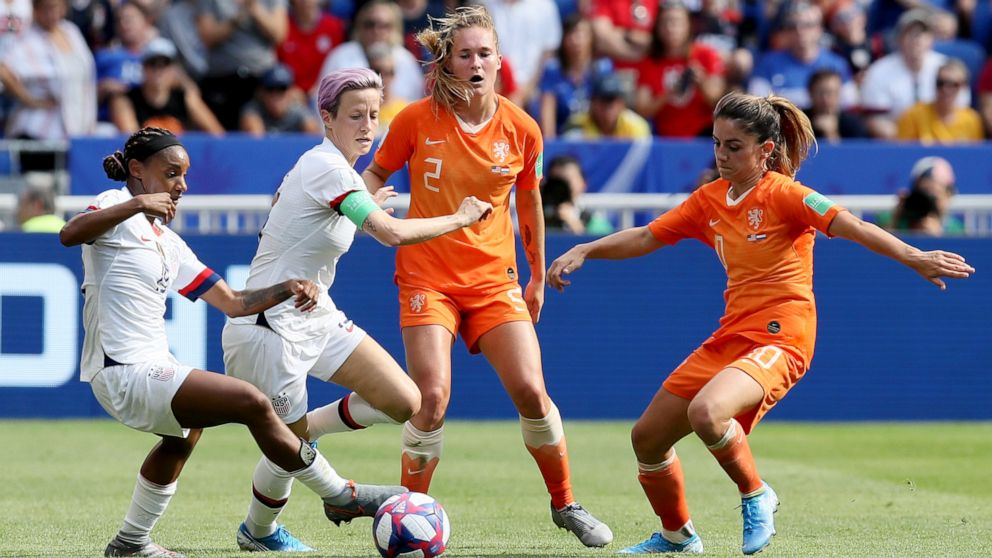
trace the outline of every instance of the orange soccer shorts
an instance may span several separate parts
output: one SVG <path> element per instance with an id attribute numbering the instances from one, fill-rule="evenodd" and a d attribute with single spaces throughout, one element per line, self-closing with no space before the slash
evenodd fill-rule
<path id="1" fill-rule="evenodd" d="M 759 406 L 735 417 L 747 434 L 763 417 L 799 380 L 808 369 L 807 360 L 799 350 L 792 346 L 762 344 L 739 335 L 729 335 L 707 340 L 679 365 L 663 383 L 664 389 L 677 396 L 690 400 L 714 377 L 722 370 L 729 367 L 740 369 L 758 382 L 764 390 L 764 399 Z"/>
<path id="2" fill-rule="evenodd" d="M 472 354 L 479 353 L 478 340 L 482 335 L 500 325 L 514 321 L 532 321 L 519 284 L 510 283 L 496 288 L 469 294 L 447 294 L 424 287 L 399 284 L 400 326 L 441 325 L 454 335 L 460 334 Z"/>

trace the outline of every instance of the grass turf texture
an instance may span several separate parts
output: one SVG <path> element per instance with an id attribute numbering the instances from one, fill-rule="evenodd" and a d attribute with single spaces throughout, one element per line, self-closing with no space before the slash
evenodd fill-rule
<path id="1" fill-rule="evenodd" d="M 783 502 L 776 519 L 779 534 L 763 556 L 833 557 L 992 556 L 992 423 L 811 424 L 770 422 L 762 425 L 750 439 L 764 478 L 774 486 Z M 447 556 L 605 556 L 643 539 L 659 527 L 635 479 L 635 461 L 629 445 L 629 422 L 570 422 L 566 424 L 576 496 L 583 505 L 614 528 L 615 542 L 605 549 L 584 549 L 572 535 L 555 528 L 549 518 L 547 494 L 532 460 L 523 447 L 517 422 L 455 422 L 446 425 L 445 453 L 431 492 L 446 507 L 454 527 Z M 106 421 L 1 421 L 0 557 L 99 556 L 120 525 L 141 462 L 156 438 Z M 251 474 L 259 453 L 244 427 L 228 426 L 207 430 L 180 480 L 178 493 L 152 535 L 155 541 L 194 557 L 241 557 L 233 538 L 248 504 Z M 689 506 L 709 556 L 740 556 L 740 515 L 736 490 L 696 438 L 687 438 L 677 447 L 685 468 Z M 364 482 L 395 483 L 399 474 L 399 428 L 378 426 L 363 432 L 328 436 L 321 440 L 320 449 L 343 475 Z M 282 521 L 303 541 L 321 550 L 312 556 L 376 556 L 367 518 L 339 528 L 325 520 L 318 499 L 298 482 Z"/>

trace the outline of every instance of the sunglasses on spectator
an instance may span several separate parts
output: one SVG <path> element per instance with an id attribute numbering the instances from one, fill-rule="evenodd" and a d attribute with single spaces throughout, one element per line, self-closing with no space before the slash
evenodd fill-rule
<path id="1" fill-rule="evenodd" d="M 936 83 L 938 88 L 948 87 L 959 88 L 964 86 L 965 82 L 961 80 L 942 79 L 938 79 Z"/>

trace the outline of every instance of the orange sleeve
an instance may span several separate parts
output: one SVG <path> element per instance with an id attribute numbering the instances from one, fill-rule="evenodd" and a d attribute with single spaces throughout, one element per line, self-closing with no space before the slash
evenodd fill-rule
<path id="1" fill-rule="evenodd" d="M 825 196 L 808 187 L 796 181 L 782 187 L 781 194 L 773 198 L 778 210 L 800 224 L 813 227 L 829 236 L 828 230 L 833 220 L 839 212 L 847 210 Z"/>
<path id="2" fill-rule="evenodd" d="M 649 229 L 656 239 L 667 245 L 673 245 L 684 238 L 696 238 L 705 241 L 701 233 L 699 223 L 704 219 L 699 201 L 699 189 L 684 202 L 659 216 L 648 225 Z"/>
<path id="3" fill-rule="evenodd" d="M 375 163 L 388 171 L 395 172 L 404 166 L 413 154 L 413 149 L 416 136 L 416 125 L 419 103 L 415 105 L 410 105 L 399 112 L 392 120 L 386 133 L 383 137 L 374 157 Z"/>
<path id="4" fill-rule="evenodd" d="M 524 165 L 516 183 L 517 190 L 533 190 L 538 189 L 543 176 L 544 155 L 543 150 L 543 138 L 536 122 L 531 119 L 524 124 L 526 132 L 524 140 Z"/>

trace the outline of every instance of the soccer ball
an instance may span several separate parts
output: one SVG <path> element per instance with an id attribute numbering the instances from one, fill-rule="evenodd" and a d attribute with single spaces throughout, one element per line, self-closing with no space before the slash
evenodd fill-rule
<path id="1" fill-rule="evenodd" d="M 430 496 L 417 492 L 408 492 L 393 496 L 384 502 L 376 512 L 372 526 L 373 541 L 383 558 L 433 558 L 444 553 L 450 533 L 450 523 L 447 515 L 440 503 Z"/>

